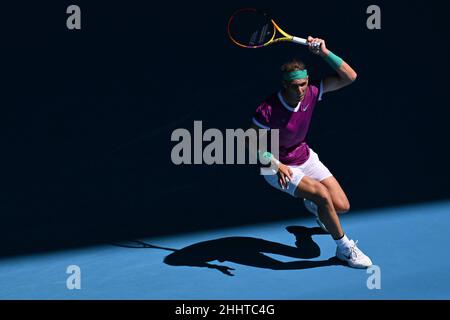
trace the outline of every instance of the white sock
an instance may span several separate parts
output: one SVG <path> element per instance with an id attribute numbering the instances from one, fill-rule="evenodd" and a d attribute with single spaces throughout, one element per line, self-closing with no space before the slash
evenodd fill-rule
<path id="1" fill-rule="evenodd" d="M 337 245 L 339 250 L 348 250 L 348 249 L 350 246 L 350 241 L 345 234 L 344 235 L 341 239 L 335 240 L 335 241 Z"/>

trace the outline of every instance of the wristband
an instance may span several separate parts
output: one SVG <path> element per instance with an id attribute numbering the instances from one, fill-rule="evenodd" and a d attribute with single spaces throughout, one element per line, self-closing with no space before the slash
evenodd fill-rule
<path id="1" fill-rule="evenodd" d="M 343 59 L 337 56 L 333 53 L 330 50 L 328 55 L 324 57 L 324 59 L 334 70 L 338 70 L 342 64 L 343 63 Z"/>
<path id="2" fill-rule="evenodd" d="M 269 160 L 274 163 L 277 167 L 281 164 L 279 160 L 278 160 L 274 157 L 273 156 L 271 153 L 266 151 L 266 152 L 263 153 L 263 157 Z"/>

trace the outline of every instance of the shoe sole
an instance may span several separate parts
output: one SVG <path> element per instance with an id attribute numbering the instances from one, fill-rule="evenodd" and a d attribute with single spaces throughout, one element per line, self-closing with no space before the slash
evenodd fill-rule
<path id="1" fill-rule="evenodd" d="M 348 261 L 345 257 L 343 258 L 339 257 L 341 256 L 336 255 L 336 257 L 340 260 L 344 262 L 350 267 L 358 269 L 366 269 L 373 265 L 374 264 L 367 265 L 369 266 L 358 265 L 354 265 L 350 264 L 349 259 Z"/>

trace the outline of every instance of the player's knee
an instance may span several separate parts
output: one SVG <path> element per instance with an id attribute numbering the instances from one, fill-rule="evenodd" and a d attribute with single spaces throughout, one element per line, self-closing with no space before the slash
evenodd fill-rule
<path id="1" fill-rule="evenodd" d="M 313 190 L 314 196 L 314 202 L 318 205 L 325 205 L 331 202 L 331 196 L 327 188 L 320 183 L 318 181 L 314 186 L 314 192 Z"/>
<path id="2" fill-rule="evenodd" d="M 338 213 L 345 213 L 349 211 L 350 209 L 350 205 L 348 201 L 349 200 L 343 199 L 342 200 L 338 200 L 336 204 L 335 203 L 335 208 Z"/>

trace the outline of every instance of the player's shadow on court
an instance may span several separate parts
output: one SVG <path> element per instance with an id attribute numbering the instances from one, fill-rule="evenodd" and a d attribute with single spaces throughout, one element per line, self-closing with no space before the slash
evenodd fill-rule
<path id="1" fill-rule="evenodd" d="M 180 266 L 203 267 L 216 269 L 226 275 L 233 276 L 230 270 L 235 270 L 227 266 L 209 263 L 216 260 L 220 262 L 228 261 L 238 264 L 261 268 L 276 270 L 298 270 L 344 264 L 334 256 L 327 260 L 311 261 L 302 261 L 283 262 L 265 255 L 265 253 L 274 254 L 301 259 L 311 259 L 320 256 L 320 248 L 311 237 L 315 235 L 327 234 L 319 228 L 309 228 L 301 226 L 290 226 L 285 229 L 296 237 L 296 247 L 252 237 L 228 237 L 205 241 L 196 243 L 180 249 L 174 249 L 155 246 L 139 241 L 135 241 L 136 245 L 125 245 L 115 244 L 121 246 L 143 248 L 155 248 L 174 251 L 163 259 L 165 263 L 172 266 Z"/>

